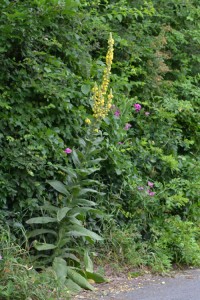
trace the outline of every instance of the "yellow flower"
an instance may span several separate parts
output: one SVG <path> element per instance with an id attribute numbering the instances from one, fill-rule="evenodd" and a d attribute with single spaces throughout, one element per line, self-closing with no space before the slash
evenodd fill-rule
<path id="1" fill-rule="evenodd" d="M 93 106 L 93 116 L 98 120 L 99 119 L 105 118 L 109 111 L 112 103 L 112 97 L 113 99 L 112 91 L 110 91 L 109 95 L 106 95 L 108 90 L 108 88 L 110 81 L 111 68 L 113 57 L 114 47 L 113 49 L 114 41 L 112 37 L 112 35 L 110 32 L 110 36 L 108 42 L 108 51 L 106 57 L 106 66 L 103 73 L 103 77 L 102 81 L 101 86 L 97 86 L 96 82 L 92 90 L 93 96 L 94 105 Z"/>
<path id="2" fill-rule="evenodd" d="M 88 118 L 86 118 L 85 121 L 85 123 L 89 125 L 90 123 L 91 125 L 91 120 Z"/>
<path id="3" fill-rule="evenodd" d="M 96 128 L 95 130 L 94 128 L 94 132 L 98 133 L 99 130 Z"/>

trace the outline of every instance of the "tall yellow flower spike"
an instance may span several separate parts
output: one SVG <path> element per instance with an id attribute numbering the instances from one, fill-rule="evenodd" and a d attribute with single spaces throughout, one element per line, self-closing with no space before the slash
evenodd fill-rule
<path id="1" fill-rule="evenodd" d="M 110 90 L 110 92 L 107 96 L 108 87 L 110 82 L 111 66 L 112 66 L 114 47 L 113 49 L 114 42 L 114 38 L 113 40 L 112 35 L 110 32 L 110 36 L 108 42 L 108 49 L 106 57 L 106 66 L 104 70 L 102 83 L 101 86 L 97 86 L 96 82 L 92 90 L 93 96 L 94 105 L 93 106 L 93 116 L 98 120 L 105 118 L 109 111 L 111 107 L 113 95 L 112 94 L 112 90 Z"/>

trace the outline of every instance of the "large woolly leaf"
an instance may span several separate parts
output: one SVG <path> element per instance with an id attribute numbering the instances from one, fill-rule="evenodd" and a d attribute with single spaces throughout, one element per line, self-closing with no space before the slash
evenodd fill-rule
<path id="1" fill-rule="evenodd" d="M 71 253 L 65 253 L 61 256 L 64 258 L 69 258 L 79 263 L 80 263 L 80 259 L 78 257 Z"/>
<path id="2" fill-rule="evenodd" d="M 90 272 L 89 273 L 86 269 L 85 275 L 86 273 L 87 279 L 91 279 L 95 281 L 96 283 L 100 283 L 107 282 L 108 280 L 100 275 L 101 274 Z"/>
<path id="3" fill-rule="evenodd" d="M 77 178 L 77 174 L 75 170 L 74 170 L 70 167 L 69 166 L 65 167 L 64 167 L 61 165 L 57 165 L 55 166 L 57 170 L 58 169 L 59 169 L 63 171 L 68 174 L 71 178 Z"/>
<path id="4" fill-rule="evenodd" d="M 80 226 L 75 224 L 73 225 L 72 225 L 68 227 L 68 231 L 67 235 L 76 236 L 85 236 L 89 237 L 94 240 L 99 240 L 97 241 L 103 240 L 102 237 L 101 237 L 97 234 L 87 229 L 82 226 Z"/>
<path id="5" fill-rule="evenodd" d="M 92 167 L 94 168 L 81 169 L 78 171 L 80 174 L 84 176 L 85 175 L 89 175 L 99 170 L 101 168 L 96 168 Z M 98 182 L 99 185 L 99 182 L 98 181 L 95 182 L 97 183 Z"/>
<path id="6" fill-rule="evenodd" d="M 73 216 L 71 216 L 70 215 L 69 220 L 71 224 L 76 224 L 80 226 L 82 226 L 82 222 L 75 217 L 77 215 L 79 214 L 77 214 Z"/>
<path id="7" fill-rule="evenodd" d="M 66 287 L 71 291 L 74 293 L 77 293 L 81 291 L 82 289 L 81 287 L 72 280 L 71 279 L 67 279 L 65 282 Z"/>
<path id="8" fill-rule="evenodd" d="M 68 190 L 67 190 L 65 185 L 61 182 L 56 180 L 49 180 L 51 181 L 47 181 L 55 190 L 67 196 L 69 196 L 69 194 Z"/>
<path id="9" fill-rule="evenodd" d="M 76 204 L 87 206 L 95 206 L 98 204 L 94 202 L 86 199 L 77 198 L 79 199 L 75 199 L 73 202 L 73 204 L 77 205 Z"/>
<path id="10" fill-rule="evenodd" d="M 84 255 L 84 262 L 86 271 L 87 271 L 92 273 L 93 271 L 93 263 L 89 255 L 88 250 L 85 250 Z"/>
<path id="11" fill-rule="evenodd" d="M 57 222 L 57 219 L 56 218 L 48 217 L 34 217 L 36 218 L 32 218 L 26 221 L 27 224 L 44 224 L 48 223 Z"/>
<path id="12" fill-rule="evenodd" d="M 80 161 L 78 156 L 75 150 L 73 150 L 72 153 L 72 159 L 74 163 L 74 164 L 77 168 L 80 164 Z"/>
<path id="13" fill-rule="evenodd" d="M 58 208 L 47 201 L 46 202 L 45 200 L 44 205 L 38 207 L 38 209 L 47 210 L 45 211 L 50 211 L 52 213 L 53 212 L 57 212 L 57 210 Z"/>
<path id="14" fill-rule="evenodd" d="M 33 245 L 35 249 L 39 250 L 37 251 L 50 250 L 55 249 L 57 246 L 53 244 L 43 243 L 37 242 L 39 241 L 34 241 Z"/>
<path id="15" fill-rule="evenodd" d="M 56 274 L 57 278 L 60 283 L 64 284 L 65 280 L 66 280 L 67 273 L 67 269 L 66 262 L 63 258 L 59 257 L 56 257 L 53 262 L 53 268 Z"/>
<path id="16" fill-rule="evenodd" d="M 62 207 L 64 208 L 60 208 L 57 212 L 57 219 L 59 223 L 66 215 L 69 211 L 71 209 L 68 207 Z"/>
<path id="17" fill-rule="evenodd" d="M 105 214 L 102 211 L 94 208 L 88 207 L 77 207 L 73 209 L 70 212 L 70 213 L 75 215 L 80 214 L 84 214 L 84 215 L 89 212 L 91 213 L 95 213 L 96 215 L 98 214 L 99 216 Z"/>
<path id="18" fill-rule="evenodd" d="M 53 230 L 47 229 L 43 229 L 44 228 L 40 229 L 36 229 L 27 233 L 27 236 L 28 238 L 38 236 L 36 235 L 41 235 L 49 233 L 50 234 L 52 234 L 56 236 L 58 234 Z"/>
<path id="19" fill-rule="evenodd" d="M 94 287 L 88 282 L 86 278 L 85 278 L 73 269 L 69 267 L 67 267 L 67 274 L 69 278 L 81 287 L 85 289 L 88 289 L 93 291 L 94 289 Z"/>
<path id="20" fill-rule="evenodd" d="M 95 193 L 101 195 L 105 195 L 105 194 L 93 189 L 88 188 L 84 188 L 80 190 L 79 194 L 82 195 L 88 193 Z"/>

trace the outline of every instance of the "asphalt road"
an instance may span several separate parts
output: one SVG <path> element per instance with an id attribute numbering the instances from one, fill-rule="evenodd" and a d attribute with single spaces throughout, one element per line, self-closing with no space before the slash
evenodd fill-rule
<path id="1" fill-rule="evenodd" d="M 124 280 L 123 278 L 114 279 L 114 280 L 107 284 L 98 285 L 95 292 L 83 292 L 73 298 L 75 300 L 200 300 L 200 269 L 191 269 L 183 271 L 172 272 L 171 276 L 156 276 L 149 274 L 128 280 Z"/>
<path id="2" fill-rule="evenodd" d="M 124 292 L 112 297 L 112 295 L 109 300 L 113 299 L 120 300 L 200 300 L 200 270 L 192 270 L 185 273 L 181 273 L 175 276 L 175 278 L 170 278 L 168 277 L 162 278 L 162 281 L 155 281 L 145 285 L 139 289 L 127 292 Z"/>

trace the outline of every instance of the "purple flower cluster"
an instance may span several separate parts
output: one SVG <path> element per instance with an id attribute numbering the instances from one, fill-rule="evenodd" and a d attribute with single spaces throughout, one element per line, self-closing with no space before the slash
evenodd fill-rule
<path id="1" fill-rule="evenodd" d="M 127 130 L 131 128 L 133 126 L 129 123 L 126 123 L 124 129 Z"/>
<path id="2" fill-rule="evenodd" d="M 115 117 L 119 118 L 121 113 L 120 114 L 120 110 L 118 109 L 117 109 L 114 114 Z"/>
<path id="3" fill-rule="evenodd" d="M 155 194 L 156 193 L 150 190 L 152 188 L 154 187 L 154 183 L 153 183 L 149 181 L 147 182 L 149 183 L 147 183 L 150 189 L 148 189 L 147 192 L 149 195 L 150 196 L 154 196 Z"/>
<path id="4" fill-rule="evenodd" d="M 153 188 L 154 185 L 155 184 L 149 181 L 147 182 L 149 183 L 147 183 L 150 188 Z"/>
<path id="5" fill-rule="evenodd" d="M 148 180 L 147 184 L 149 188 L 147 191 L 147 194 L 150 196 L 155 196 L 153 195 L 157 194 L 150 189 L 154 187 L 154 183 L 149 181 Z M 144 190 L 144 187 L 140 186 L 138 188 L 139 192 L 140 191 Z"/>
<path id="6" fill-rule="evenodd" d="M 144 190 L 144 187 L 140 186 L 139 185 L 138 190 L 142 191 L 140 190 Z"/>
<path id="7" fill-rule="evenodd" d="M 72 149 L 68 148 L 67 148 L 63 151 L 67 154 L 70 154 L 72 151 Z"/>
<path id="8" fill-rule="evenodd" d="M 138 112 L 142 109 L 140 108 L 142 108 L 140 104 L 136 103 L 137 104 L 134 104 L 135 111 Z"/>
<path id="9" fill-rule="evenodd" d="M 150 190 L 147 190 L 147 192 L 149 195 L 150 196 L 154 196 L 155 194 L 156 193 Z"/>

